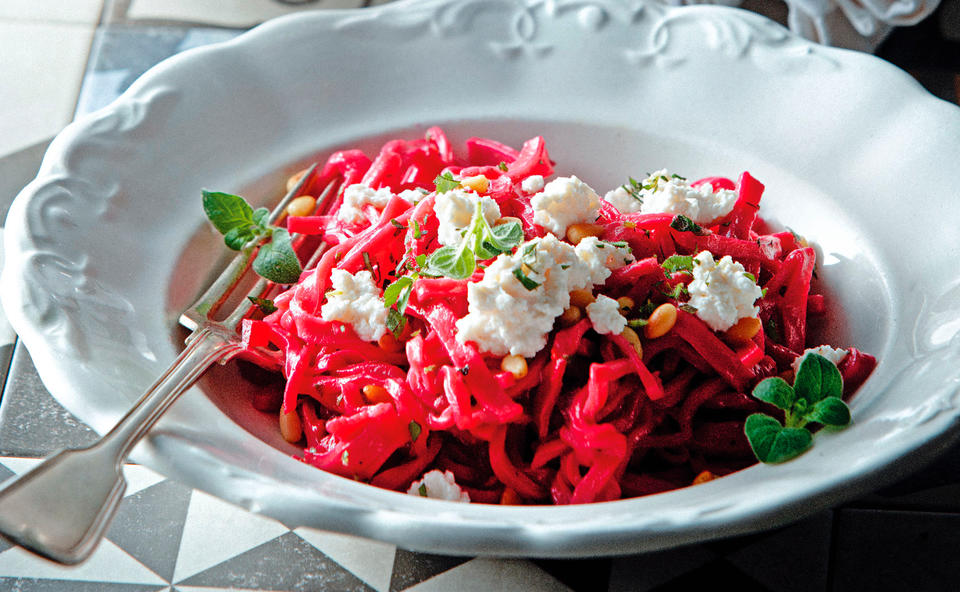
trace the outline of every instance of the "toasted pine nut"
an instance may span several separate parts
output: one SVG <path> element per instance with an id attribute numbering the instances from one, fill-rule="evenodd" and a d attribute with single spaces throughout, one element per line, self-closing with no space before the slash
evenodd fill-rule
<path id="1" fill-rule="evenodd" d="M 676 322 L 678 313 L 677 308 L 671 303 L 664 303 L 655 309 L 648 319 L 648 323 L 645 327 L 645 336 L 650 339 L 658 338 L 671 330 Z"/>
<path id="2" fill-rule="evenodd" d="M 528 369 L 526 360 L 523 356 L 510 354 L 504 357 L 501 362 L 501 369 L 513 375 L 515 379 L 522 379 L 527 375 Z"/>
<path id="3" fill-rule="evenodd" d="M 494 226 L 499 226 L 511 222 L 515 222 L 522 225 L 521 219 L 515 217 L 509 216 L 505 216 L 500 218 L 495 222 Z"/>
<path id="4" fill-rule="evenodd" d="M 286 183 L 286 191 L 289 192 L 299 182 L 309 169 L 304 169 L 289 177 Z"/>
<path id="5" fill-rule="evenodd" d="M 718 478 L 718 476 L 709 471 L 704 470 L 695 477 L 692 482 L 693 485 L 701 484 Z"/>
<path id="6" fill-rule="evenodd" d="M 288 442 L 294 443 L 299 441 L 302 436 L 302 427 L 300 417 L 295 407 L 290 413 L 284 413 L 282 409 L 279 414 L 279 426 L 282 437 Z"/>
<path id="7" fill-rule="evenodd" d="M 582 318 L 583 314 L 582 310 L 576 306 L 570 306 L 560 315 L 559 319 L 561 326 L 568 327 L 574 325 Z"/>
<path id="8" fill-rule="evenodd" d="M 293 199 L 288 205 L 286 209 L 289 216 L 308 216 L 312 214 L 316 205 L 316 201 L 315 197 L 303 195 Z"/>
<path id="9" fill-rule="evenodd" d="M 617 299 L 618 304 L 620 313 L 624 315 L 628 314 L 632 309 L 634 307 L 635 303 L 633 299 L 627 296 L 624 296 Z"/>
<path id="10" fill-rule="evenodd" d="M 485 193 L 489 186 L 489 181 L 483 174 L 470 177 L 460 180 L 461 186 L 472 189 L 478 193 Z"/>
<path id="11" fill-rule="evenodd" d="M 404 347 L 403 343 L 397 339 L 391 331 L 387 331 L 378 341 L 378 346 L 385 351 L 390 352 L 396 352 L 401 351 Z"/>
<path id="12" fill-rule="evenodd" d="M 634 348 L 639 356 L 643 357 L 643 350 L 639 335 L 630 327 L 625 327 L 621 333 L 621 336 L 625 338 Z"/>
<path id="13" fill-rule="evenodd" d="M 731 327 L 725 331 L 724 335 L 731 341 L 739 343 L 745 343 L 751 340 L 759 332 L 761 325 L 761 321 L 755 317 L 743 317 Z"/>
<path id="14" fill-rule="evenodd" d="M 575 306 L 580 308 L 584 308 L 596 300 L 595 296 L 588 290 L 579 289 L 570 292 L 570 302 L 571 306 Z"/>
<path id="15" fill-rule="evenodd" d="M 365 399 L 371 404 L 391 402 L 392 399 L 389 393 L 384 387 L 370 384 L 363 387 L 362 391 Z"/>
<path id="16" fill-rule="evenodd" d="M 627 229 L 635 229 L 636 227 L 636 223 L 627 221 L 628 222 L 623 222 L 623 227 Z"/>
<path id="17" fill-rule="evenodd" d="M 604 231 L 604 227 L 596 224 L 582 223 L 576 223 L 569 226 L 566 231 L 566 237 L 570 243 L 576 245 L 584 238 L 588 236 L 592 236 L 596 237 L 601 235 Z"/>
<path id="18" fill-rule="evenodd" d="M 505 488 L 501 496 L 500 504 L 505 505 L 519 505 L 523 502 L 516 491 L 510 488 Z"/>

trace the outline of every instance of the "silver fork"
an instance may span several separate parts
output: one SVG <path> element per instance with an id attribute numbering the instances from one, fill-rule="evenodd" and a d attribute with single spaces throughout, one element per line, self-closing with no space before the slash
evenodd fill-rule
<path id="1" fill-rule="evenodd" d="M 126 489 L 122 465 L 128 454 L 176 399 L 216 361 L 224 362 L 240 350 L 240 341 L 236 328 L 254 305 L 244 297 L 222 321 L 213 319 L 247 275 L 255 252 L 243 252 L 236 256 L 209 288 L 180 318 L 180 323 L 193 331 L 187 339 L 185 349 L 121 420 L 96 443 L 88 447 L 57 452 L 33 469 L 0 489 L 0 532 L 20 545 L 48 558 L 67 564 L 81 563 L 93 552 L 105 533 Z M 313 175 L 312 167 L 285 196 L 270 214 L 270 223 L 275 223 L 284 215 L 286 207 Z M 260 277 L 249 292 L 249 296 L 262 297 L 270 285 Z M 318 210 L 335 191 L 339 181 L 334 180 L 323 191 L 318 200 Z M 322 244 L 306 267 L 311 265 L 324 248 Z"/>

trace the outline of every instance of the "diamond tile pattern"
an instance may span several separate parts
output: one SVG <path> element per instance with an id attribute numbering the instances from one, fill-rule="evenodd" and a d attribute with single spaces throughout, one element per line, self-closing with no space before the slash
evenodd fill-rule
<path id="1" fill-rule="evenodd" d="M 125 467 L 130 487 L 105 540 L 90 560 L 80 566 L 64 567 L 39 558 L 0 540 L 0 590 L 31 592 L 120 592 L 254 590 L 419 592 L 487 590 L 644 592 L 713 589 L 721 582 L 740 590 L 777 592 L 888 590 L 958 590 L 956 549 L 960 546 L 960 445 L 914 476 L 855 502 L 772 531 L 644 555 L 576 560 L 468 558 L 415 553 L 383 543 L 303 528 L 292 529 L 274 520 L 249 513 L 136 465 Z M 87 65 L 76 111 L 81 114 L 105 105 L 158 60 L 188 48 L 234 37 L 239 31 L 225 27 L 251 24 L 300 4 L 304 9 L 383 3 L 346 0 L 157 2 L 152 0 L 107 1 Z M 26 349 L 14 344 L 12 333 L 0 343 L 0 482 L 26 470 L 53 449 L 90 443 L 96 435 L 60 406 L 41 385 Z M 956 28 L 944 25 L 944 15 L 959 14 L 960 0 L 945 0 L 941 13 L 918 26 L 895 32 L 878 53 L 909 70 L 938 96 L 957 102 L 960 47 Z M 91 0 L 83 0 L 83 16 L 91 13 Z"/>

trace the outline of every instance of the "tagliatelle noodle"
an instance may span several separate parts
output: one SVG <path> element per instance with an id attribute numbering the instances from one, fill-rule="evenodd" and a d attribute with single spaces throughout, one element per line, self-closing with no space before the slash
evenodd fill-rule
<path id="1" fill-rule="evenodd" d="M 518 150 L 489 138 L 468 138 L 461 158 L 441 128 L 430 128 L 422 139 L 390 141 L 372 158 L 357 150 L 337 151 L 306 184 L 305 193 L 315 194 L 330 181 L 389 189 L 395 194 L 382 209 L 365 205 L 363 221 L 347 222 L 336 218 L 342 195 L 318 215 L 288 218 L 288 230 L 320 238 L 331 246 L 313 269 L 304 272 L 298 283 L 275 297 L 276 312 L 243 323 L 243 341 L 248 358 L 286 377 L 281 409 L 300 414 L 304 432 L 302 460 L 325 471 L 403 492 L 430 470 L 449 471 L 473 502 L 494 503 L 507 498 L 526 503 L 587 503 L 650 494 L 689 485 L 704 470 L 720 476 L 756 463 L 742 431 L 748 413 L 771 409 L 748 394 L 760 379 L 786 371 L 807 345 L 807 316 L 826 313 L 829 304 L 820 294 L 811 294 L 815 253 L 790 232 L 765 232 L 758 214 L 763 185 L 746 172 L 736 182 L 720 176 L 693 182 L 739 193 L 730 214 L 700 232 L 676 229 L 673 214 L 623 214 L 603 200 L 595 223 L 603 228 L 600 240 L 628 245 L 635 260 L 614 270 L 596 293 L 652 306 L 668 301 L 681 308 L 669 333 L 656 339 L 642 339 L 642 353 L 623 335 L 599 335 L 585 316 L 569 326 L 556 325 L 542 350 L 527 360 L 526 374 L 515 375 L 500 369 L 500 359 L 457 337 L 456 321 L 468 314 L 468 285 L 483 277 L 483 261 L 469 279 L 425 276 L 417 260 L 438 249 L 434 180 L 442 174 L 458 179 L 482 175 L 489 181 L 483 194 L 495 200 L 504 217 L 519 219 L 526 241 L 547 234 L 534 220 L 530 197 L 519 185 L 530 175 L 551 176 L 555 170 L 542 137 L 531 138 Z M 767 293 L 757 302 L 762 329 L 747 343 L 732 343 L 686 309 L 680 295 L 692 276 L 684 271 L 665 272 L 663 262 L 672 255 L 693 255 L 703 250 L 739 261 Z M 334 268 L 353 273 L 368 269 L 381 289 L 415 271 L 403 317 L 406 325 L 389 347 L 361 340 L 349 325 L 323 319 L 320 313 Z M 869 375 L 877 361 L 851 347 L 839 367 L 850 395 Z M 637 309 L 627 312 L 628 319 L 643 319 Z"/>

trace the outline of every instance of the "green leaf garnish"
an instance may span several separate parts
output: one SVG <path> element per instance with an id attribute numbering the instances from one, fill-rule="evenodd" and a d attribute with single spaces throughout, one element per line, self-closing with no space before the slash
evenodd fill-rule
<path id="1" fill-rule="evenodd" d="M 453 189 L 457 188 L 460 184 L 458 180 L 455 180 L 451 172 L 446 172 L 437 176 L 434 181 L 437 193 L 444 193 Z"/>
<path id="2" fill-rule="evenodd" d="M 421 483 L 421 484 L 418 488 L 418 492 L 420 496 L 425 497 L 427 497 L 427 488 L 425 484 L 426 483 Z"/>
<path id="3" fill-rule="evenodd" d="M 264 278 L 279 284 L 292 284 L 298 281 L 302 271 L 298 258 L 292 247 L 290 236 L 286 229 L 274 227 L 271 233 L 271 240 L 261 246 L 252 265 L 253 270 Z"/>
<path id="4" fill-rule="evenodd" d="M 286 229 L 268 224 L 269 212 L 266 208 L 253 209 L 245 199 L 236 195 L 220 192 L 211 192 L 204 190 L 202 194 L 203 208 L 209 220 L 219 232 L 224 235 L 224 242 L 230 249 L 239 251 L 259 245 L 259 251 L 253 263 L 253 270 L 266 279 L 276 283 L 285 284 L 295 283 L 299 279 L 302 269 L 292 246 L 289 234 Z"/>
<path id="5" fill-rule="evenodd" d="M 628 183 L 621 186 L 627 192 L 629 196 L 642 204 L 643 200 L 640 193 L 644 188 L 643 184 L 631 177 L 628 177 Z"/>
<path id="6" fill-rule="evenodd" d="M 754 397 L 784 410 L 784 423 L 766 414 L 761 413 L 753 414 L 747 418 L 744 429 L 745 434 L 758 460 L 767 463 L 777 463 L 792 459 L 809 449 L 812 444 L 812 434 L 807 424 L 816 423 L 835 428 L 844 428 L 851 422 L 849 408 L 842 400 L 843 384 L 842 377 L 835 364 L 822 356 L 811 352 L 805 355 L 797 371 L 793 387 L 780 377 L 767 378 L 757 384 L 752 393 Z"/>
<path id="7" fill-rule="evenodd" d="M 444 246 L 433 252 L 425 261 L 424 273 L 437 276 L 444 276 L 456 279 L 464 279 L 472 275 L 476 268 L 476 261 L 493 258 L 502 253 L 508 253 L 523 240 L 523 232 L 519 223 L 511 222 L 491 228 L 483 215 L 482 203 L 478 201 L 470 224 L 464 231 L 464 236 L 458 246 Z"/>

